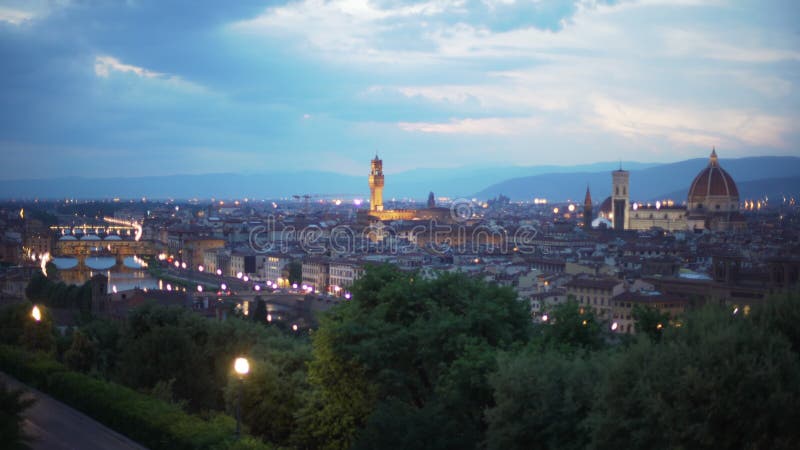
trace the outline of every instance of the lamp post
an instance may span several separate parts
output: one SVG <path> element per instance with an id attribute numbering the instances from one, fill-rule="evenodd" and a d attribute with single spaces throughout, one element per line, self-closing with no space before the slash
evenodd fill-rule
<path id="1" fill-rule="evenodd" d="M 31 316 L 36 322 L 40 322 L 41 320 L 41 313 L 39 307 L 36 305 L 34 305 L 31 312 Z"/>
<path id="2" fill-rule="evenodd" d="M 239 385 L 236 408 L 236 439 L 239 440 L 241 433 L 241 413 L 240 411 L 244 377 L 249 373 L 249 361 L 243 357 L 237 357 L 234 363 L 234 369 L 239 377 Z"/>

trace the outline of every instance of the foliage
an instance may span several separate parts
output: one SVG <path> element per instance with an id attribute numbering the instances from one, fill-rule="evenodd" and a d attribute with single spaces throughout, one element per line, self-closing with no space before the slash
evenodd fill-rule
<path id="1" fill-rule="evenodd" d="M 39 308 L 42 315 L 41 320 L 36 322 L 31 315 L 33 306 L 30 302 L 22 302 L 0 309 L 0 343 L 16 345 L 21 345 L 30 350 L 52 353 L 56 348 L 56 337 L 52 319 L 47 308 L 40 306 Z"/>
<path id="2" fill-rule="evenodd" d="M 55 281 L 55 265 L 52 274 L 48 264 L 48 273 L 50 276 L 46 277 L 39 271 L 34 272 L 31 279 L 26 287 L 25 291 L 27 299 L 33 302 L 53 307 L 74 308 L 84 313 L 89 313 L 91 308 L 91 281 L 86 282 L 80 286 L 65 283 L 62 281 Z"/>
<path id="3" fill-rule="evenodd" d="M 252 321 L 258 322 L 262 322 L 266 319 L 267 313 L 267 309 L 265 301 L 259 296 L 256 296 L 254 299 L 256 306 L 249 316 Z"/>
<path id="4" fill-rule="evenodd" d="M 583 354 L 566 355 L 550 348 L 540 352 L 535 346 L 519 354 L 505 354 L 500 358 L 498 371 L 489 378 L 497 404 L 486 412 L 488 422 L 487 445 L 488 449 L 521 449 L 538 448 L 561 449 L 585 449 L 591 441 L 590 429 L 584 423 L 593 405 L 595 385 L 590 381 L 598 378 L 597 362 Z"/>
<path id="5" fill-rule="evenodd" d="M 670 322 L 670 317 L 668 313 L 659 310 L 653 307 L 636 304 L 633 308 L 632 315 L 635 320 L 635 330 L 637 334 L 642 334 L 646 335 L 655 341 L 661 339 L 663 330 L 667 327 Z"/>
<path id="6" fill-rule="evenodd" d="M 140 443 L 154 449 L 227 449 L 231 448 L 254 449 L 271 448 L 246 437 L 241 444 L 233 441 L 235 422 L 231 417 L 217 414 L 206 420 L 184 412 L 177 406 L 113 383 L 100 380 L 69 370 L 46 355 L 32 353 L 6 346 L 0 346 L 0 369 L 10 373 L 25 382 L 33 384 L 40 389 Z"/>
<path id="7" fill-rule="evenodd" d="M 23 428 L 23 412 L 33 404 L 35 400 L 28 398 L 23 398 L 24 390 L 10 390 L 4 382 L 0 381 L 0 436 L 2 436 L 2 446 L 7 449 L 12 450 L 29 448 L 30 437 L 25 435 Z"/>
<path id="8" fill-rule="evenodd" d="M 210 321 L 182 308 L 171 308 L 148 304 L 131 312 L 117 345 L 121 351 L 114 367 L 114 377 L 129 386 L 156 394 L 162 399 L 185 405 L 192 411 L 227 409 L 230 413 L 234 411 L 238 384 L 232 371 L 232 362 L 237 356 L 246 355 L 250 361 L 251 369 L 244 386 L 245 393 L 242 409 L 243 422 L 248 425 L 254 434 L 280 444 L 287 444 L 296 427 L 295 413 L 302 405 L 303 392 L 307 389 L 305 366 L 310 357 L 310 351 L 307 341 L 248 320 L 230 319 L 223 322 Z"/>
<path id="9" fill-rule="evenodd" d="M 64 354 L 64 363 L 71 369 L 80 372 L 86 373 L 90 371 L 94 364 L 95 358 L 96 346 L 86 335 L 77 329 L 72 335 L 72 342 L 70 347 Z"/>
<path id="10" fill-rule="evenodd" d="M 461 274 L 443 274 L 436 279 L 427 280 L 389 266 L 371 268 L 353 287 L 353 300 L 332 310 L 321 322 L 320 328 L 312 335 L 314 360 L 309 364 L 309 380 L 319 396 L 318 403 L 312 403 L 301 414 L 303 423 L 311 427 L 314 440 L 306 445 L 327 448 L 346 448 L 353 444 L 355 448 L 414 448 L 424 442 L 427 448 L 471 448 L 481 441 L 486 425 L 483 419 L 483 409 L 493 401 L 487 377 L 495 368 L 494 350 L 513 346 L 528 339 L 529 319 L 525 305 L 517 301 L 513 290 L 485 284 Z"/>
<path id="11" fill-rule="evenodd" d="M 537 342 L 546 347 L 557 348 L 564 352 L 569 353 L 581 350 L 598 350 L 604 347 L 609 337 L 605 326 L 597 320 L 592 309 L 579 306 L 571 297 L 566 303 L 555 306 L 549 315 L 549 322 L 536 326 L 536 332 Z"/>
<path id="12" fill-rule="evenodd" d="M 298 285 L 302 283 L 302 262 L 298 260 L 292 260 L 288 265 L 288 278 L 290 284 L 298 284 Z"/>
<path id="13" fill-rule="evenodd" d="M 213 372 L 207 370 L 206 357 L 203 348 L 208 336 L 206 320 L 180 307 L 167 308 L 148 305 L 130 312 L 128 326 L 120 339 L 119 346 L 120 351 L 115 370 L 115 378 L 124 384 L 136 389 L 150 390 L 160 381 L 175 379 L 174 394 L 179 398 L 188 400 L 192 408 L 197 409 L 208 408 L 214 406 L 214 395 Z"/>
<path id="14" fill-rule="evenodd" d="M 619 436 L 626 436 L 626 448 L 793 448 L 800 439 L 800 431 L 795 425 L 800 422 L 800 411 L 796 406 L 800 400 L 800 361 L 787 340 L 778 333 L 756 326 L 752 321 L 731 316 L 727 310 L 711 308 L 687 315 L 683 327 L 666 330 L 659 344 L 643 337 L 630 348 L 618 353 L 608 361 L 607 370 L 598 388 L 598 398 L 591 420 L 594 446 L 598 448 L 619 448 Z"/>

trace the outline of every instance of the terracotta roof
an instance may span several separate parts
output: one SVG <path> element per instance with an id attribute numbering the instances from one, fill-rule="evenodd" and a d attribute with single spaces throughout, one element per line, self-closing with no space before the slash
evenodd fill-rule
<path id="1" fill-rule="evenodd" d="M 596 279 L 590 278 L 576 278 L 565 284 L 566 287 L 585 288 L 611 290 L 623 281 L 607 278 Z"/>
<path id="2" fill-rule="evenodd" d="M 738 189 L 732 177 L 723 169 L 719 165 L 715 152 L 713 150 L 708 166 L 699 173 L 692 183 L 689 190 L 688 197 L 689 201 L 701 201 L 708 196 L 724 196 L 739 197 Z"/>

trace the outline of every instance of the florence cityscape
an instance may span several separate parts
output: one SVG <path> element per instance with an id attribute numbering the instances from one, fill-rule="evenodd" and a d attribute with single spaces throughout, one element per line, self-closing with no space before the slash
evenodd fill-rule
<path id="1" fill-rule="evenodd" d="M 0 449 L 701 449 L 705 448 L 792 449 L 800 447 L 800 141 L 800 5 L 793 1 L 713 0 L 320 0 L 211 2 L 0 0 L 0 158 Z"/>

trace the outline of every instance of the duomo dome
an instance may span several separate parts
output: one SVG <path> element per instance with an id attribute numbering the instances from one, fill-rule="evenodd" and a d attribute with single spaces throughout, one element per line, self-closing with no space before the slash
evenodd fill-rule
<path id="1" fill-rule="evenodd" d="M 690 186 L 687 199 L 688 211 L 696 213 L 736 212 L 739 208 L 739 192 L 733 179 L 725 170 L 720 167 L 715 150 L 712 150 L 708 166 L 697 175 Z"/>

